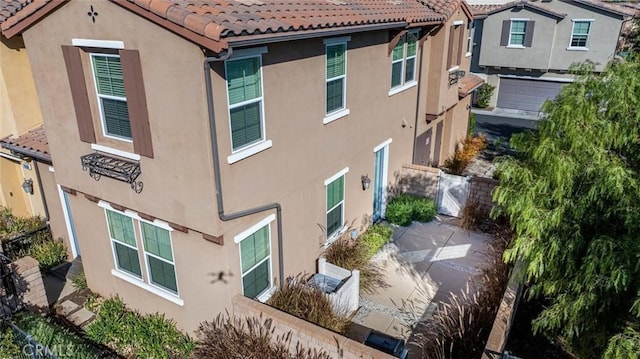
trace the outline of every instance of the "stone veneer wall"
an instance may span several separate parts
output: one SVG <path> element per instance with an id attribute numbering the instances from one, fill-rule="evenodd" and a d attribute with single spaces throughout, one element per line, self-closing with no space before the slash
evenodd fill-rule
<path id="1" fill-rule="evenodd" d="M 302 347 L 326 351 L 332 358 L 355 359 L 390 359 L 395 358 L 388 354 L 384 353 L 336 333 L 301 319 L 259 302 L 240 295 L 233 297 L 233 310 L 235 315 L 241 317 L 246 317 L 253 316 L 259 318 L 261 315 L 263 320 L 268 319 L 272 319 L 275 326 L 275 335 L 283 336 L 290 332 L 292 337 L 291 342 L 291 348 L 295 349 L 296 343 L 299 343 Z"/>
<path id="2" fill-rule="evenodd" d="M 28 256 L 26 256 L 11 263 L 10 265 L 16 275 L 14 279 L 18 293 L 22 303 L 29 308 L 33 310 L 47 310 L 48 306 L 48 302 L 44 285 L 38 261 Z"/>
<path id="3" fill-rule="evenodd" d="M 475 176 L 473 176 L 471 180 L 471 186 L 469 196 L 469 201 L 477 203 L 483 210 L 490 211 L 494 204 L 492 200 L 492 194 L 493 190 L 499 183 L 499 181 L 495 179 Z"/>
<path id="4" fill-rule="evenodd" d="M 401 172 L 396 179 L 396 191 L 400 193 L 406 193 L 414 195 L 436 199 L 437 195 L 439 175 L 440 171 L 438 168 L 429 167 L 418 165 L 409 165 L 405 164 L 402 168 Z"/>

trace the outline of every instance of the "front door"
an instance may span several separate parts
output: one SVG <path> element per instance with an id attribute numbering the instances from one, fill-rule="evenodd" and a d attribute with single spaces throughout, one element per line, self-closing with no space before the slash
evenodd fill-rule
<path id="1" fill-rule="evenodd" d="M 386 208 L 387 186 L 387 178 L 388 160 L 389 144 L 387 143 L 381 147 L 376 149 L 374 156 L 374 169 L 373 192 L 373 221 L 375 222 L 384 217 Z"/>

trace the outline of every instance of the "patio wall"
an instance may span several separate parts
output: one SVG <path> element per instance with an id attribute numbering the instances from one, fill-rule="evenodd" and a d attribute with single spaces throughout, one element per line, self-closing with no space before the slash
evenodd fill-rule
<path id="1" fill-rule="evenodd" d="M 492 198 L 492 194 L 493 190 L 499 183 L 499 181 L 495 179 L 476 176 L 473 176 L 471 180 L 471 186 L 469 196 L 470 201 L 478 203 L 482 209 L 487 211 L 491 210 L 494 204 Z"/>
<path id="2" fill-rule="evenodd" d="M 397 177 L 397 191 L 401 193 L 406 193 L 414 195 L 436 199 L 437 196 L 438 182 L 440 170 L 437 168 L 429 167 L 418 165 L 412 165 L 406 164 L 402 166 L 401 173 Z"/>
<path id="3" fill-rule="evenodd" d="M 367 359 L 392 359 L 393 357 L 336 333 L 301 319 L 259 302 L 237 294 L 233 299 L 233 308 L 234 314 L 240 317 L 247 317 L 251 316 L 258 317 L 262 316 L 263 319 L 271 319 L 275 325 L 275 335 L 284 336 L 287 332 L 291 333 L 291 347 L 293 350 L 298 342 L 302 347 L 326 351 L 333 358 L 354 359 L 358 358 Z"/>
<path id="4" fill-rule="evenodd" d="M 44 310 L 48 309 L 48 303 L 45 289 L 38 261 L 28 256 L 27 256 L 15 261 L 9 266 L 11 266 L 16 276 L 14 282 L 21 302 L 28 308 L 36 310 Z"/>

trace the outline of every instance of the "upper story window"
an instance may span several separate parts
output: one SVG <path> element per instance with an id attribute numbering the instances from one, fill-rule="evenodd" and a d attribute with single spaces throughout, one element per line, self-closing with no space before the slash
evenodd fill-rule
<path id="1" fill-rule="evenodd" d="M 585 48 L 587 47 L 589 32 L 590 34 L 591 22 L 594 20 L 573 20 L 572 36 L 571 37 L 570 46 L 568 47 L 575 48 Z"/>
<path id="2" fill-rule="evenodd" d="M 447 60 L 447 69 L 451 71 L 457 69 L 460 64 L 461 64 L 462 58 L 463 45 L 465 40 L 463 32 L 464 30 L 463 21 L 459 20 L 453 23 L 450 27 L 449 34 L 449 38 Z"/>
<path id="3" fill-rule="evenodd" d="M 467 25 L 467 29 L 466 50 L 466 55 L 464 56 L 471 56 L 473 51 L 473 43 L 474 31 L 475 31 L 474 27 L 474 23 L 473 21 L 469 21 Z"/>
<path id="4" fill-rule="evenodd" d="M 229 104 L 232 147 L 234 152 L 250 145 L 264 140 L 263 111 L 263 102 L 261 72 L 261 56 L 255 56 L 246 58 L 234 60 L 228 60 L 226 63 L 226 69 L 227 85 Z"/>
<path id="5" fill-rule="evenodd" d="M 531 47 L 532 45 L 535 23 L 536 22 L 525 19 L 512 19 L 503 21 L 500 45 L 513 48 L 518 48 Z"/>
<path id="6" fill-rule="evenodd" d="M 391 87 L 392 90 L 398 88 L 411 85 L 415 81 L 416 69 L 417 43 L 418 34 L 415 32 L 410 32 L 402 36 L 392 51 Z"/>
<path id="7" fill-rule="evenodd" d="M 526 25 L 526 21 L 522 20 L 515 20 L 511 22 L 511 27 L 509 37 L 509 46 L 524 46 L 525 42 Z"/>
<path id="8" fill-rule="evenodd" d="M 92 68 L 104 134 L 106 136 L 111 136 L 122 139 L 132 140 L 131 126 L 129 118 L 125 88 L 120 58 L 118 55 L 96 54 L 91 54 Z"/>
<path id="9" fill-rule="evenodd" d="M 63 45 L 62 50 L 67 72 L 80 140 L 91 144 L 94 149 L 133 159 L 139 160 L 141 155 L 150 158 L 154 157 L 153 148 L 140 55 L 137 50 L 125 49 L 123 41 L 77 39 L 72 39 L 72 46 Z M 96 126 L 100 126 L 103 131 L 96 131 Z"/>
<path id="10" fill-rule="evenodd" d="M 234 57 L 225 62 L 225 73 L 227 85 L 227 90 L 232 154 L 227 159 L 229 164 L 236 162 L 271 147 L 271 141 L 266 140 L 262 71 L 262 54 L 268 52 L 266 47 L 255 48 L 238 50 L 234 52 Z"/>
<path id="11" fill-rule="evenodd" d="M 350 37 L 345 37 L 325 39 L 324 41 L 326 54 L 325 59 L 325 117 L 323 121 L 324 124 L 334 121 L 349 114 L 346 104 L 347 59 L 347 42 L 350 41 Z"/>

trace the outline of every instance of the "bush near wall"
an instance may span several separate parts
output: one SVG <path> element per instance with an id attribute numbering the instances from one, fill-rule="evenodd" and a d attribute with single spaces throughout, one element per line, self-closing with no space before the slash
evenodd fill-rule
<path id="1" fill-rule="evenodd" d="M 187 358 L 193 350 L 194 344 L 191 338 L 178 330 L 174 321 L 165 318 L 163 314 L 158 313 L 145 315 L 128 309 L 118 296 L 105 300 L 98 308 L 96 319 L 85 328 L 88 337 L 101 344 L 106 345 L 127 358 Z"/>
<path id="2" fill-rule="evenodd" d="M 14 215 L 9 207 L 0 206 L 0 240 L 6 240 L 37 229 L 46 224 L 40 216 L 28 217 L 20 217 Z"/>
<path id="3" fill-rule="evenodd" d="M 368 256 L 371 257 L 377 253 L 385 244 L 389 242 L 393 234 L 393 230 L 391 227 L 381 224 L 374 224 L 369 227 L 358 239 L 359 245 L 364 247 Z"/>
<path id="4" fill-rule="evenodd" d="M 29 249 L 27 254 L 38 261 L 41 271 L 45 272 L 63 262 L 67 259 L 67 250 L 61 239 L 48 241 L 50 240 L 34 243 Z"/>
<path id="5" fill-rule="evenodd" d="M 406 226 L 410 225 L 412 221 L 427 222 L 433 220 L 437 212 L 437 205 L 433 200 L 426 198 L 419 197 L 407 194 L 399 194 L 392 199 L 389 203 L 386 210 L 386 219 L 391 223 L 402 226 Z"/>
<path id="6" fill-rule="evenodd" d="M 446 172 L 457 175 L 461 175 L 466 168 L 476 155 L 482 151 L 487 147 L 487 138 L 483 134 L 476 136 L 469 136 L 462 141 L 460 145 L 458 145 L 452 158 L 446 160 L 444 165 Z"/>
<path id="7" fill-rule="evenodd" d="M 253 317 L 242 318 L 231 317 L 228 312 L 224 314 L 219 314 L 213 321 L 201 323 L 196 333 L 197 339 L 193 357 L 205 359 L 213 358 L 220 359 L 252 358 L 259 359 L 331 359 L 331 356 L 324 352 L 301 347 L 300 343 L 296 343 L 295 352 L 290 350 L 291 338 L 291 331 L 281 335 L 275 334 L 276 327 L 271 319 L 265 319 Z"/>

